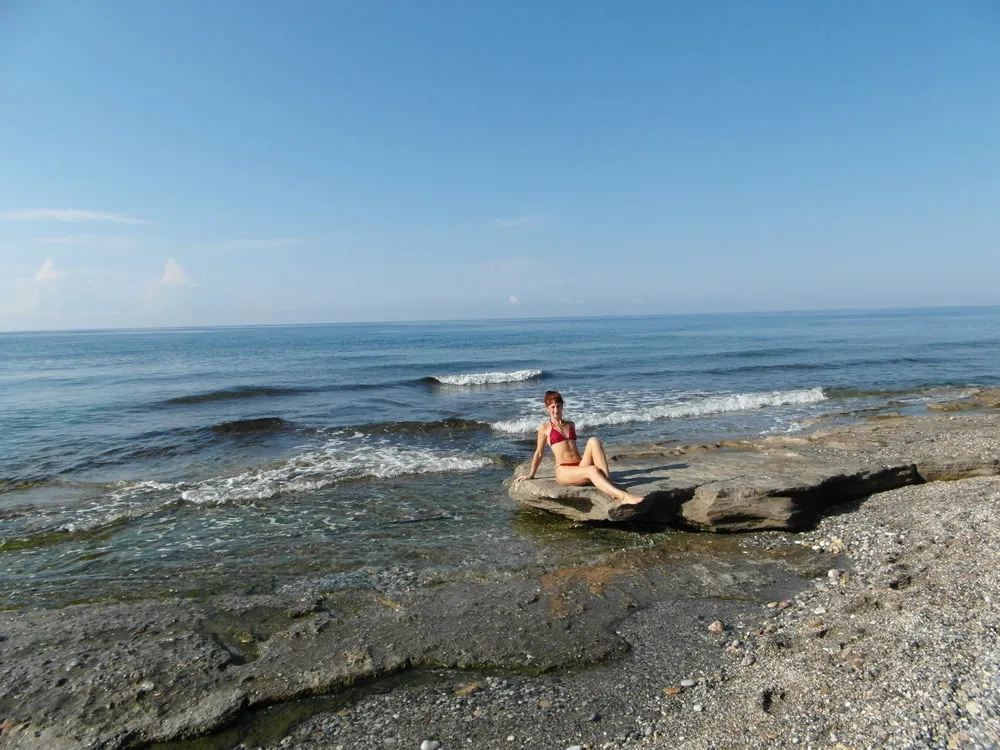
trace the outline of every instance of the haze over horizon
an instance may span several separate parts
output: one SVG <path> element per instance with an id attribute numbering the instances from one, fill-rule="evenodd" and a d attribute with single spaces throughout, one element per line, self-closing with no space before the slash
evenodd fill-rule
<path id="1" fill-rule="evenodd" d="M 0 7 L 0 331 L 892 308 L 1000 305 L 1000 54 L 1000 8 L 985 0 L 908 4 L 759 2 L 660 3 L 632 2 L 329 4 L 180 0 L 158 6 L 114 0 L 39 0 Z"/>

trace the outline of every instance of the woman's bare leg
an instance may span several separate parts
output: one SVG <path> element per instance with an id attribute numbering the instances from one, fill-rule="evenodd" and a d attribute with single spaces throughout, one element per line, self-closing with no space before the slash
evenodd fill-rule
<path id="1" fill-rule="evenodd" d="M 581 466 L 595 465 L 606 477 L 610 477 L 607 458 L 601 442 L 597 437 L 592 437 L 587 440 L 584 453 L 581 459 Z"/>
<path id="2" fill-rule="evenodd" d="M 592 484 L 603 493 L 624 504 L 634 504 L 640 502 L 644 499 L 619 488 L 595 465 L 584 466 L 581 462 L 580 466 L 556 466 L 556 482 L 561 485 L 578 486 Z"/>

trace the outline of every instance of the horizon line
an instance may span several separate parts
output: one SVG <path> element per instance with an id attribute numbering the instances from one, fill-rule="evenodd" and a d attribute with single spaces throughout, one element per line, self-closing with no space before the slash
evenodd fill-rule
<path id="1" fill-rule="evenodd" d="M 386 325 L 428 325 L 450 323 L 466 323 L 575 320 L 630 318 L 643 319 L 647 318 L 713 316 L 744 316 L 806 313 L 813 314 L 866 313 L 927 310 L 967 310 L 1000 308 L 1000 303 L 984 305 L 945 305 L 849 308 L 810 308 L 733 311 L 726 312 L 716 311 L 631 314 L 606 314 L 563 316 L 544 315 L 516 317 L 452 318 L 403 320 L 389 319 L 311 322 L 268 323 L 260 322 L 171 326 L 133 326 L 114 328 L 91 327 L 77 328 L 0 329 L 0 335 L 31 334 L 157 332 L 257 328 Z"/>

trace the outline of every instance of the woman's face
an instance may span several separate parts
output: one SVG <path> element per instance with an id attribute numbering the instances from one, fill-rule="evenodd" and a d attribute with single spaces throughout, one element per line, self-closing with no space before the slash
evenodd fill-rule
<path id="1" fill-rule="evenodd" d="M 559 421 L 562 419 L 563 403 L 558 401 L 551 401 L 546 407 L 551 419 Z"/>

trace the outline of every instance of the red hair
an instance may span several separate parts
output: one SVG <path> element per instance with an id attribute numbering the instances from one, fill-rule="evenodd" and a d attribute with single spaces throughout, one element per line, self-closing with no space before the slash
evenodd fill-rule
<path id="1" fill-rule="evenodd" d="M 544 403 L 547 408 L 550 403 L 556 403 L 561 404 L 563 403 L 563 399 L 561 395 L 558 391 L 550 390 L 545 393 L 544 399 Z"/>

